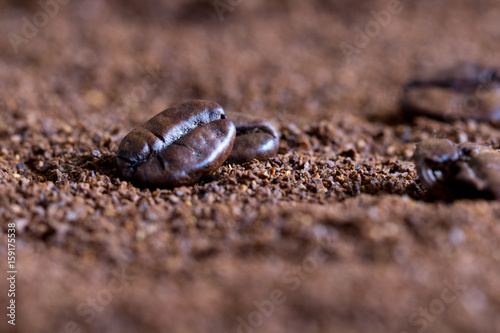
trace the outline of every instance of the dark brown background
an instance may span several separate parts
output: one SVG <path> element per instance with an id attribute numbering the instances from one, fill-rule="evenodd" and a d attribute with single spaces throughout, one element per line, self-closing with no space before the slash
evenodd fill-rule
<path id="1" fill-rule="evenodd" d="M 352 44 L 357 31 L 373 19 L 370 13 L 387 9 L 389 1 L 243 1 L 220 19 L 211 1 L 115 1 L 103 4 L 99 1 L 71 1 L 14 52 L 7 33 L 21 34 L 23 16 L 30 20 L 42 9 L 35 1 L 5 1 L 1 3 L 0 75 L 0 221 L 17 223 L 18 294 L 16 327 L 7 326 L 4 314 L 0 326 L 2 332 L 64 332 L 66 323 L 74 321 L 83 332 L 237 332 L 239 316 L 246 319 L 256 308 L 254 303 L 269 299 L 274 288 L 285 292 L 286 299 L 254 332 L 416 332 L 422 327 L 427 332 L 500 332 L 500 203 L 461 200 L 451 204 L 432 201 L 419 184 L 411 158 L 415 143 L 430 136 L 446 137 L 456 142 L 475 141 L 500 146 L 499 126 L 468 121 L 449 124 L 423 118 L 410 121 L 400 116 L 397 105 L 403 84 L 414 75 L 470 60 L 499 66 L 500 11 L 497 1 L 402 1 L 402 11 L 348 62 L 339 46 L 343 41 Z M 124 134 L 170 105 L 197 98 L 216 101 L 228 111 L 247 112 L 278 121 L 283 133 L 279 156 L 268 162 L 224 166 L 213 178 L 193 187 L 157 191 L 139 190 L 116 177 L 115 151 Z M 79 305 L 106 292 L 114 273 L 125 268 L 135 278 L 88 322 L 75 311 Z M 467 288 L 438 315 L 413 326 L 408 319 L 421 308 L 435 307 L 447 283 L 456 279 Z M 297 290 L 291 290 L 293 270 L 310 260 L 319 244 L 329 244 L 328 258 L 304 276 Z M 0 238 L 3 270 L 6 262 L 6 234 Z M 0 279 L 0 298 L 5 309 L 7 283 Z M 157 84 L 151 84 L 150 70 L 156 71 Z"/>

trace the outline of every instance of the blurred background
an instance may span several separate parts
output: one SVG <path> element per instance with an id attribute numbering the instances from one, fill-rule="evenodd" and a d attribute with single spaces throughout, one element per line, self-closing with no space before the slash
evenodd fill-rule
<path id="1" fill-rule="evenodd" d="M 438 134 L 457 141 L 462 138 L 499 144 L 498 129 L 473 122 L 443 123 L 419 119 L 414 124 L 399 119 L 398 101 L 404 84 L 412 77 L 464 61 L 499 66 L 500 8 L 497 0 L 167 0 L 40 0 L 1 0 L 0 5 L 0 183 L 0 218 L 18 221 L 20 257 L 18 327 L 0 325 L 1 332 L 364 332 L 500 332 L 500 312 L 498 203 L 460 203 L 455 206 L 413 200 L 421 195 L 411 160 L 415 141 Z M 165 108 L 192 99 L 214 100 L 227 111 L 244 112 L 279 121 L 283 134 L 280 156 L 273 163 L 277 179 L 288 181 L 289 188 L 274 187 L 261 197 L 254 169 L 263 165 L 224 167 L 219 181 L 173 191 L 139 191 L 113 175 L 116 148 L 124 135 Z M 238 318 L 252 315 L 258 302 L 268 299 L 275 288 L 288 288 L 281 278 L 313 253 L 319 238 L 335 240 L 335 251 L 296 292 L 287 294 L 287 301 L 262 325 L 245 329 Z M 135 281 L 110 301 L 89 320 L 88 297 L 104 296 L 109 282 L 124 266 L 133 269 Z M 440 317 L 411 316 L 422 307 L 429 307 L 458 276 L 468 288 L 458 302 L 436 310 Z M 354 169 L 356 154 L 359 172 L 350 179 L 337 178 Z M 334 180 L 330 171 L 314 178 L 311 170 L 337 170 Z M 312 191 L 328 180 L 333 185 L 326 192 Z M 84 303 L 83 314 L 74 310 Z M 383 189 L 393 195 L 376 195 Z M 0 285 L 4 298 L 5 280 Z"/>
<path id="2" fill-rule="evenodd" d="M 295 120 L 328 118 L 334 113 L 344 112 L 367 115 L 393 112 L 403 83 L 417 72 L 447 66 L 463 60 L 495 63 L 500 12 L 493 1 L 353 1 L 317 0 L 305 2 L 296 0 L 254 1 L 241 0 L 179 1 L 126 0 L 110 2 L 54 0 L 44 6 L 32 1 L 3 1 L 1 27 L 4 37 L 0 42 L 2 74 L 3 101 L 14 98 L 9 89 L 31 109 L 48 105 L 44 112 L 71 117 L 88 117 L 99 123 L 106 121 L 137 124 L 169 106 L 186 100 L 200 98 L 216 101 L 229 111 L 284 114 Z M 150 85 L 142 83 L 152 71 L 157 73 Z"/>

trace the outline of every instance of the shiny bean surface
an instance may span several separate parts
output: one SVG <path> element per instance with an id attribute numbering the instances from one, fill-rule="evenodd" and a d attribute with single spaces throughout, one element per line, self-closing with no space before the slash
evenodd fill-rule
<path id="1" fill-rule="evenodd" d="M 276 128 L 271 122 L 252 117 L 241 113 L 232 113 L 228 115 L 234 123 L 236 127 L 236 136 L 232 152 L 229 156 L 227 162 L 232 163 L 243 163 L 248 162 L 254 159 L 263 161 L 275 156 L 279 147 L 279 140 L 280 134 Z"/>
<path id="2" fill-rule="evenodd" d="M 236 129 L 233 123 L 227 119 L 223 110 L 219 105 L 213 102 L 197 100 L 178 105 L 167 109 L 157 115 L 125 136 L 120 144 L 117 155 L 118 168 L 122 177 L 126 180 L 132 181 L 136 186 L 153 188 L 160 187 L 165 188 L 193 184 L 199 181 L 202 177 L 213 173 L 222 165 L 229 155 L 232 149 L 236 133 Z"/>

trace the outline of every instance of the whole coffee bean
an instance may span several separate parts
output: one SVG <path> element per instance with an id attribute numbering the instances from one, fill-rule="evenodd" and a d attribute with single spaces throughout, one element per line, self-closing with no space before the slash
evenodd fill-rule
<path id="1" fill-rule="evenodd" d="M 244 163 L 255 159 L 263 161 L 275 156 L 279 147 L 279 140 L 280 134 L 273 124 L 267 121 L 261 120 L 245 114 L 237 113 L 232 113 L 228 115 L 234 123 L 236 127 L 236 136 L 233 149 L 227 160 L 228 163 Z"/>
<path id="2" fill-rule="evenodd" d="M 429 139 L 418 143 L 413 158 L 415 162 L 420 181 L 421 181 L 425 188 L 429 190 L 433 194 L 439 197 L 448 197 L 449 188 L 443 183 L 449 173 L 449 169 L 452 163 L 455 163 L 459 156 L 459 151 L 454 143 L 445 139 Z"/>
<path id="3" fill-rule="evenodd" d="M 232 149 L 236 133 L 235 125 L 226 118 L 224 111 L 219 105 L 213 102 L 197 100 L 185 103 L 167 109 L 157 115 L 125 136 L 118 149 L 117 158 L 118 169 L 125 180 L 131 181 L 137 186 L 154 188 L 159 187 L 171 187 L 194 184 L 200 180 L 203 176 L 210 175 L 222 165 L 229 155 Z"/>
<path id="4" fill-rule="evenodd" d="M 500 73 L 496 69 L 474 64 L 460 64 L 431 76 L 413 80 L 406 85 L 401 102 L 401 109 L 409 116 L 425 116 L 445 121 L 472 119 L 480 121 L 500 121 Z"/>
<path id="5" fill-rule="evenodd" d="M 431 194 L 439 198 L 447 200 L 459 198 L 475 198 L 500 199 L 500 152 L 490 148 L 473 143 L 464 143 L 457 146 L 451 141 L 444 139 L 429 139 L 418 144 L 414 155 L 414 159 L 420 179 L 425 188 L 429 190 Z"/>

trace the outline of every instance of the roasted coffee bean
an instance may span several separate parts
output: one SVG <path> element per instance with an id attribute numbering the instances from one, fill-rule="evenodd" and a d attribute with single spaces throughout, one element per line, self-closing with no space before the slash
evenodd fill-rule
<path id="1" fill-rule="evenodd" d="M 227 119 L 222 108 L 217 103 L 199 100 L 188 102 L 167 109 L 157 115 L 125 136 L 118 149 L 117 158 L 118 168 L 123 178 L 132 182 L 138 186 L 155 188 L 160 187 L 171 187 L 194 184 L 204 176 L 209 175 L 219 168 L 228 157 L 232 149 L 236 132 L 234 124 Z"/>
<path id="2" fill-rule="evenodd" d="M 411 116 L 425 116 L 445 121 L 472 119 L 480 121 L 500 121 L 500 72 L 496 69 L 473 64 L 460 64 L 430 77 L 415 79 L 406 85 L 401 102 L 402 111 Z"/>
<path id="3" fill-rule="evenodd" d="M 236 127 L 236 137 L 232 151 L 227 161 L 229 163 L 244 163 L 254 159 L 263 161 L 275 156 L 279 147 L 279 140 L 280 134 L 273 124 L 241 113 L 232 113 L 228 115 L 234 123 Z"/>
<path id="4" fill-rule="evenodd" d="M 447 200 L 459 198 L 475 198 L 500 199 L 500 152 L 490 148 L 473 143 L 464 143 L 457 146 L 451 141 L 444 139 L 429 139 L 418 144 L 414 155 L 414 159 L 421 182 L 434 196 Z"/>
<path id="5" fill-rule="evenodd" d="M 448 177 L 447 176 L 450 172 L 451 165 L 459 158 L 459 151 L 454 143 L 445 139 L 429 139 L 419 143 L 416 148 L 414 155 L 414 159 L 419 177 L 420 180 L 426 189 L 438 196 L 448 196 L 449 189 L 444 182 Z"/>

